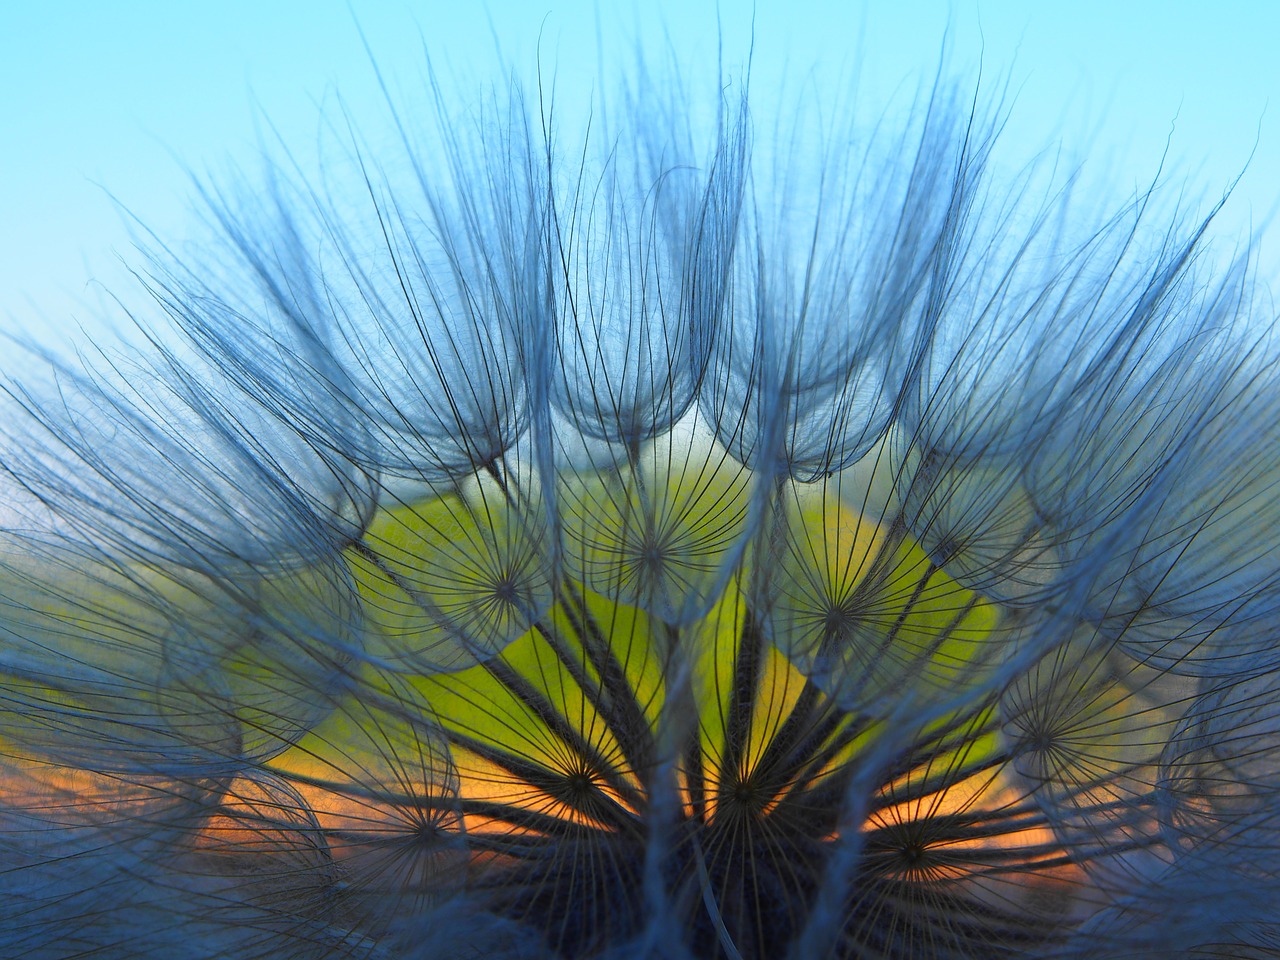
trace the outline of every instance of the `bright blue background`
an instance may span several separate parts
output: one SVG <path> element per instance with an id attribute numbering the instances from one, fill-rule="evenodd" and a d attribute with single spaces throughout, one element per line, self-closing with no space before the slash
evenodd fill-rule
<path id="1" fill-rule="evenodd" d="M 406 90 L 420 83 L 423 43 L 444 70 L 498 78 L 499 55 L 528 77 L 539 51 L 567 110 L 582 102 L 604 63 L 626 60 L 636 41 L 655 49 L 668 32 L 678 61 L 700 67 L 712 62 L 720 36 L 729 64 L 742 62 L 751 36 L 752 4 L 709 0 L 645 0 L 643 7 L 589 0 L 493 0 L 485 7 L 462 0 L 355 4 L 355 17 L 344 0 L 223 0 L 213 3 L 0 0 L 0 326 L 52 337 L 93 322 L 95 298 L 124 286 L 118 259 L 129 254 L 129 233 L 108 192 L 164 237 L 181 237 L 190 222 L 188 171 L 220 170 L 229 158 L 251 168 L 264 116 L 304 153 L 318 130 L 317 106 L 342 97 L 357 118 L 381 110 L 374 76 L 354 23 L 357 18 L 384 71 Z M 1262 1 L 1232 3 L 1081 1 L 1056 5 L 990 0 L 853 3 L 760 0 L 754 7 L 754 115 L 767 118 L 779 76 L 812 77 L 818 90 L 855 66 L 862 71 L 864 96 L 876 97 L 933 74 L 945 30 L 957 68 L 977 67 L 994 84 L 1008 77 L 1014 106 L 1004 146 L 1029 154 L 1052 139 L 1116 185 L 1117 197 L 1150 180 L 1168 143 L 1167 172 L 1190 180 L 1197 195 L 1217 193 L 1252 160 L 1216 231 L 1227 239 L 1268 217 L 1280 199 L 1280 68 L 1275 63 L 1280 4 Z M 1280 287 L 1280 244 L 1274 230 L 1262 253 L 1263 273 Z"/>

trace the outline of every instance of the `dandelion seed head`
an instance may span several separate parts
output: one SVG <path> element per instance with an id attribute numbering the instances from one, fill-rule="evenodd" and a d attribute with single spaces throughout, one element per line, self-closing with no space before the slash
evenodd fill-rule
<path id="1" fill-rule="evenodd" d="M 156 248 L 142 286 L 164 319 L 148 360 L 53 368 L 55 391 L 6 387 L 19 419 L 4 432 L 4 478 L 56 526 L 6 530 L 0 564 L 0 839 L 8 858 L 0 944 L 38 956 L 169 956 L 188 937 L 211 957 L 912 958 L 1201 955 L 1268 948 L 1277 813 L 1272 541 L 1272 364 L 1243 261 L 1219 273 L 1200 257 L 1208 220 L 1161 203 L 1159 183 L 1099 220 L 1060 182 L 1033 169 L 1004 194 L 989 179 L 1000 119 L 936 80 L 908 110 L 866 123 L 798 109 L 763 146 L 742 84 L 719 88 L 707 130 L 681 104 L 686 91 L 640 69 L 617 107 L 577 143 L 557 125 L 554 98 L 511 89 L 459 116 L 435 93 L 434 133 L 392 108 L 402 159 L 385 162 L 350 125 L 340 145 L 351 181 L 317 184 L 272 165 L 264 190 L 203 188 L 221 246 L 191 261 Z M 1196 900 L 1197 875 L 1233 902 L 1215 913 Z"/>

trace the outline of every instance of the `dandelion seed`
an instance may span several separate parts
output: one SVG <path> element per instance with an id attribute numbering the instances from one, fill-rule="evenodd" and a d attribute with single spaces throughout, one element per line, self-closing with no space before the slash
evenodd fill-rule
<path id="1" fill-rule="evenodd" d="M 155 254 L 145 286 L 174 331 L 154 333 L 152 357 L 55 370 L 56 401 L 32 382 L 9 385 L 4 472 L 15 506 L 0 558 L 0 946 L 10 956 L 293 958 L 1019 958 L 1260 955 L 1275 945 L 1277 778 L 1275 644 L 1273 353 L 1241 266 L 1215 277 L 1199 256 L 1207 221 L 1159 216 L 1156 189 L 1098 224 L 1062 191 L 1037 201 L 1028 181 L 1002 194 L 986 173 L 998 123 L 936 86 L 894 125 L 888 113 L 872 131 L 795 120 L 770 166 L 756 146 L 745 100 L 725 88 L 708 138 L 646 80 L 619 124 L 567 151 L 547 103 L 535 112 L 518 91 L 486 108 L 474 140 L 442 105 L 432 167 L 405 115 L 396 115 L 412 177 L 402 185 L 355 141 L 353 193 L 311 189 L 275 169 L 262 203 L 205 191 L 227 246 L 203 265 Z"/>

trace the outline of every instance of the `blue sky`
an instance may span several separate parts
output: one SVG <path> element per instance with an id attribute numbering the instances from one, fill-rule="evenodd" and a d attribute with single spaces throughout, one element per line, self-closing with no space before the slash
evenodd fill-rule
<path id="1" fill-rule="evenodd" d="M 614 60 L 625 61 L 634 44 L 656 49 L 667 35 L 678 60 L 698 68 L 712 62 L 719 41 L 729 63 L 742 62 L 754 31 L 754 110 L 758 121 L 777 107 L 769 99 L 785 78 L 823 89 L 858 68 L 863 98 L 885 97 L 935 71 L 945 31 L 955 68 L 971 77 L 979 65 L 992 87 L 1007 77 L 1013 106 L 1003 145 L 1014 156 L 1055 142 L 1121 196 L 1151 178 L 1167 148 L 1166 172 L 1190 182 L 1193 195 L 1214 196 L 1250 163 L 1217 228 L 1223 243 L 1270 215 L 1280 201 L 1280 73 L 1274 62 L 1274 38 L 1280 35 L 1280 3 L 1078 2 L 1055 5 L 977 0 L 853 3 L 760 0 L 755 4 L 693 0 L 611 4 L 601 0 L 518 0 L 359 3 L 340 0 L 227 0 L 217 3 L 51 1 L 39 4 L 0 3 L 0 326 L 53 337 L 92 323 L 98 296 L 126 286 L 119 260 L 130 256 L 130 237 L 118 203 L 165 238 L 181 239 L 191 222 L 189 171 L 222 170 L 230 161 L 252 167 L 265 117 L 302 153 L 316 139 L 319 106 L 334 104 L 337 91 L 356 118 L 380 113 L 379 94 L 354 21 L 358 19 L 385 73 L 407 91 L 420 85 L 424 45 L 447 76 L 499 77 L 500 52 L 513 69 L 531 77 L 538 54 L 566 105 L 579 101 Z M 1263 247 L 1262 272 L 1280 287 L 1280 230 Z"/>

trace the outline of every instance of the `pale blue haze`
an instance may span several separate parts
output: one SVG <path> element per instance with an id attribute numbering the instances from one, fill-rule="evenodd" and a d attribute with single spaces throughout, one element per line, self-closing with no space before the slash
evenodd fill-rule
<path id="1" fill-rule="evenodd" d="M 392 1 L 349 5 L 339 0 L 200 4 L 149 2 L 95 3 L 60 0 L 38 4 L 0 3 L 0 326 L 53 337 L 95 322 L 95 300 L 126 285 L 119 259 L 131 256 L 127 223 L 110 196 L 167 239 L 181 240 L 191 222 L 189 171 L 223 170 L 230 161 L 251 168 L 268 119 L 302 155 L 316 138 L 319 104 L 335 105 L 337 90 L 355 117 L 381 116 L 381 96 L 354 22 L 358 20 L 384 71 L 401 90 L 420 85 L 424 43 L 445 75 L 499 76 L 499 57 L 530 77 L 539 51 L 565 111 L 580 109 L 594 83 L 640 44 L 658 50 L 667 32 L 678 61 L 699 69 L 713 63 L 719 39 L 729 66 L 743 62 L 752 33 L 752 4 L 706 0 L 611 5 L 600 0 L 493 0 L 488 4 Z M 1053 5 L 987 1 L 854 3 L 761 1 L 754 6 L 756 116 L 768 118 L 780 77 L 821 90 L 859 71 L 864 97 L 886 96 L 931 75 L 947 32 L 953 65 L 970 76 L 979 64 L 991 90 L 1008 80 L 1012 112 L 1004 143 L 1014 155 L 1058 139 L 1071 163 L 1083 159 L 1122 195 L 1152 178 L 1168 143 L 1166 171 L 1210 197 L 1248 167 L 1217 228 L 1227 253 L 1233 237 L 1271 215 L 1280 197 L 1280 71 L 1274 62 L 1280 3 L 1087 2 Z M 1273 239 L 1262 252 L 1263 275 L 1280 278 L 1280 245 Z"/>

